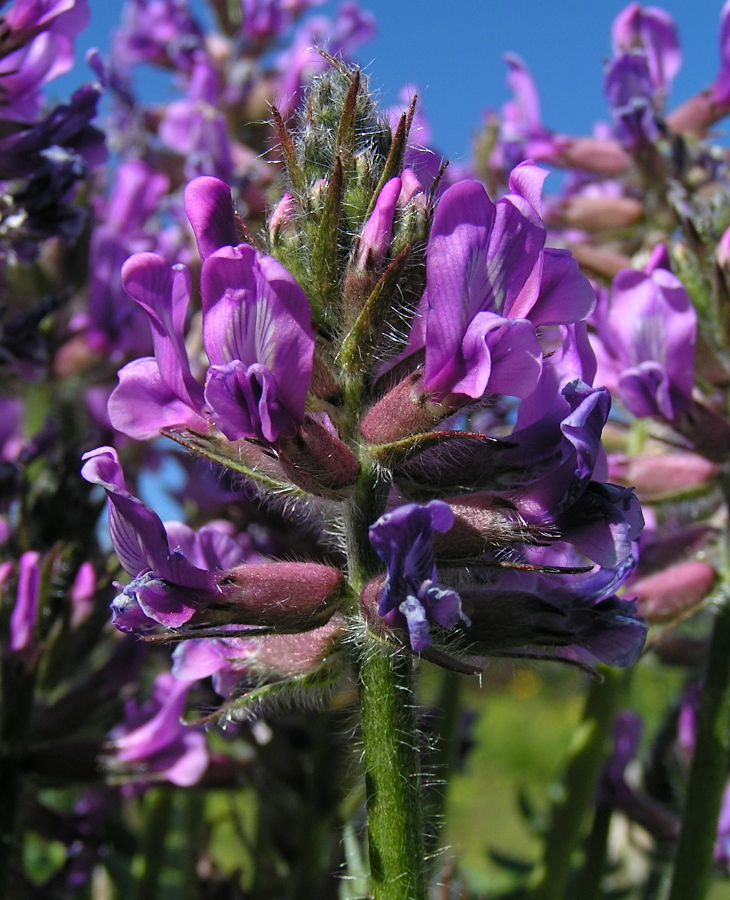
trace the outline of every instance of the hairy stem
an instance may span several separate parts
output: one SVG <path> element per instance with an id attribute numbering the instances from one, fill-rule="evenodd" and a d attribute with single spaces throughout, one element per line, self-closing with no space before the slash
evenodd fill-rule
<path id="1" fill-rule="evenodd" d="M 427 900 L 427 877 L 425 861 L 423 816 L 412 665 L 410 655 L 381 649 L 374 645 L 364 651 L 359 668 L 360 698 L 368 815 L 368 834 L 371 874 L 375 900 Z"/>

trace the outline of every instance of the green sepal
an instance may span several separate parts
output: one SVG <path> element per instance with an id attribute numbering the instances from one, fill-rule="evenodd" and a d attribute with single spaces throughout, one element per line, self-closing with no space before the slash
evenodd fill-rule
<path id="1" fill-rule="evenodd" d="M 416 98 L 415 94 L 407 113 L 402 114 L 395 132 L 381 177 L 371 199 L 365 218 L 366 220 L 373 211 L 378 197 L 382 189 L 390 179 L 400 174 L 402 170 L 407 141 L 415 111 Z"/>
<path id="2" fill-rule="evenodd" d="M 293 141 L 277 107 L 272 105 L 271 109 L 274 127 L 284 159 L 284 163 L 289 180 L 293 189 L 300 194 L 304 193 L 306 185 L 305 177 L 299 161 Z"/>
<path id="3" fill-rule="evenodd" d="M 353 327 L 343 341 L 338 358 L 344 369 L 350 372 L 366 372 L 370 364 L 379 339 L 387 328 L 389 314 L 393 312 L 393 300 L 402 274 L 410 256 L 411 246 L 406 246 L 403 250 L 389 265 L 376 284 L 365 303 Z"/>
<path id="4" fill-rule="evenodd" d="M 372 446 L 368 452 L 380 463 L 390 467 L 405 462 L 415 456 L 431 448 L 450 440 L 473 440 L 495 449 L 507 449 L 515 445 L 510 442 L 490 437 L 479 433 L 464 431 L 441 430 L 431 431 L 410 436 L 398 441 Z"/>
<path id="5" fill-rule="evenodd" d="M 306 497 L 305 493 L 290 482 L 281 471 L 275 458 L 268 455 L 266 451 L 251 441 L 230 442 L 225 439 L 202 434 L 187 428 L 165 428 L 160 429 L 160 433 L 194 453 L 250 479 L 260 487 L 270 492 L 284 492 L 296 497 Z"/>
<path id="6" fill-rule="evenodd" d="M 338 249 L 339 241 L 339 230 L 343 185 L 343 168 L 340 158 L 336 157 L 334 165 L 327 187 L 324 206 L 314 242 L 311 261 L 312 285 L 315 296 L 310 298 L 316 319 L 318 309 L 322 310 L 322 319 L 326 322 L 338 302 L 339 296 Z"/>
<path id="7" fill-rule="evenodd" d="M 360 88 L 360 71 L 355 69 L 352 79 L 352 83 L 346 95 L 338 128 L 336 140 L 336 146 L 337 152 L 342 162 L 344 172 L 349 175 L 354 168 L 354 160 L 353 156 L 356 138 L 356 120 L 358 93 Z"/>
<path id="8" fill-rule="evenodd" d="M 187 725 L 196 726 L 208 724 L 217 720 L 224 721 L 240 721 L 257 716 L 262 709 L 275 708 L 290 708 L 294 707 L 311 708 L 313 702 L 307 699 L 307 692 L 324 691 L 335 687 L 341 674 L 341 666 L 339 661 L 330 657 L 311 672 L 290 676 L 253 688 L 209 715 L 192 721 L 186 720 Z"/>

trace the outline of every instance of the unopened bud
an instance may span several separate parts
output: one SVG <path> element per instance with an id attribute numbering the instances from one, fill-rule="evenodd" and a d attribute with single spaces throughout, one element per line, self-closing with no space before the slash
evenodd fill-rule
<path id="1" fill-rule="evenodd" d="M 425 389 L 421 372 L 413 372 L 397 384 L 376 403 L 364 416 L 360 428 L 362 435 L 370 442 L 376 444 L 390 443 L 431 429 L 433 425 L 453 410 L 444 403 L 434 403 Z"/>
<path id="2" fill-rule="evenodd" d="M 697 454 L 687 453 L 674 453 L 665 455 L 609 456 L 609 480 L 633 486 L 640 497 L 648 498 L 680 492 L 700 485 L 717 475 L 718 466 Z"/>
<path id="3" fill-rule="evenodd" d="M 524 541 L 528 538 L 527 527 L 512 503 L 500 496 L 482 492 L 451 498 L 446 501 L 454 514 L 454 523 L 448 531 L 443 533 L 434 532 L 434 549 L 437 559 L 462 559 L 479 556 L 491 549 L 520 541 Z"/>
<path id="4" fill-rule="evenodd" d="M 608 249 L 603 246 L 594 246 L 588 243 L 570 244 L 571 252 L 581 268 L 610 281 L 622 270 L 632 267 L 632 262 L 630 257 L 622 253 Z"/>
<path id="5" fill-rule="evenodd" d="M 291 193 L 286 192 L 281 198 L 272 211 L 268 220 L 269 235 L 272 247 L 296 236 L 295 224 L 296 202 Z"/>
<path id="6" fill-rule="evenodd" d="M 631 167 L 632 163 L 631 158 L 616 140 L 608 138 L 581 137 L 583 138 L 558 138 L 557 164 L 569 168 L 576 168 L 599 175 L 610 177 L 616 177 L 626 173 Z"/>
<path id="7" fill-rule="evenodd" d="M 668 622 L 693 609 L 705 598 L 712 588 L 716 575 L 714 568 L 708 563 L 697 560 L 689 560 L 675 565 L 640 580 L 630 586 L 629 593 L 636 598 L 640 614 L 651 624 Z"/>
<path id="8" fill-rule="evenodd" d="M 637 223 L 644 214 L 643 204 L 637 199 L 629 197 L 602 197 L 577 195 L 561 203 L 553 209 L 545 221 L 551 226 L 576 228 L 592 232 L 621 229 Z"/>
<path id="9" fill-rule="evenodd" d="M 717 121 L 728 113 L 730 105 L 718 103 L 714 98 L 711 89 L 706 89 L 683 103 L 668 115 L 666 121 L 671 131 L 681 134 L 690 133 L 703 136 Z"/>
<path id="10" fill-rule="evenodd" d="M 251 563 L 217 574 L 216 581 L 219 596 L 210 600 L 202 614 L 206 622 L 214 625 L 233 624 L 272 628 L 283 633 L 297 632 L 315 628 L 330 619 L 341 599 L 341 590 L 344 578 L 339 570 L 327 565 L 301 562 L 273 562 L 269 563 Z"/>
<path id="11" fill-rule="evenodd" d="M 259 638 L 250 649 L 247 664 L 247 670 L 251 675 L 268 679 L 274 677 L 291 677 L 312 671 L 335 657 L 338 643 L 347 632 L 347 625 L 345 617 L 336 613 L 329 621 L 320 627 L 301 633 L 293 634 L 269 635 Z"/>
<path id="12" fill-rule="evenodd" d="M 350 448 L 340 439 L 326 415 L 319 418 L 308 412 L 299 433 L 287 442 L 278 454 L 279 461 L 286 473 L 295 484 L 316 495 L 328 496 L 352 485 L 357 478 L 360 471 L 360 464 Z"/>

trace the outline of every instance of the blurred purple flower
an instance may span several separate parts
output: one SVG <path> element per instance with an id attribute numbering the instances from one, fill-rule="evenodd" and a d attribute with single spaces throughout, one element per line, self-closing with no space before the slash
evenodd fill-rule
<path id="1" fill-rule="evenodd" d="M 122 13 L 122 26 L 113 34 L 112 47 L 112 58 L 115 66 L 124 70 L 137 63 L 152 63 L 177 69 L 182 72 L 190 72 L 195 52 L 203 47 L 204 39 L 200 26 L 190 14 L 186 0 L 126 0 Z"/>
<path id="2" fill-rule="evenodd" d="M 651 77 L 648 58 L 644 52 L 638 51 L 622 52 L 608 64 L 604 78 L 604 92 L 612 114 L 617 138 L 628 149 L 635 150 L 647 144 L 654 144 L 659 134 L 656 119 L 655 105 L 656 89 Z"/>
<path id="3" fill-rule="evenodd" d="M 305 87 L 314 76 L 324 71 L 330 65 L 316 49 L 321 47 L 334 57 L 348 58 L 357 47 L 371 38 L 375 31 L 375 21 L 371 14 L 363 10 L 355 3 L 347 1 L 339 6 L 334 21 L 322 16 L 316 16 L 308 19 L 299 27 L 292 40 L 290 47 L 279 55 L 276 61 L 276 68 L 280 75 L 280 85 L 276 105 L 284 118 L 290 116 L 300 105 Z"/>
<path id="4" fill-rule="evenodd" d="M 32 647 L 34 631 L 38 614 L 38 606 L 41 574 L 39 564 L 40 554 L 35 551 L 27 551 L 21 555 L 18 564 L 18 576 L 16 598 L 10 617 L 9 630 L 9 650 L 14 653 L 27 650 Z"/>
<path id="5" fill-rule="evenodd" d="M 186 177 L 191 179 L 201 175 L 209 175 L 224 179 L 230 178 L 233 168 L 230 145 L 225 117 L 217 108 L 221 86 L 218 74 L 205 53 L 199 50 L 194 54 L 192 68 L 185 98 L 166 104 L 158 129 L 160 140 L 169 148 L 185 158 L 184 169 Z"/>
<path id="6" fill-rule="evenodd" d="M 723 106 L 730 104 L 730 0 L 726 0 L 721 10 L 719 38 L 720 70 L 710 89 L 713 100 Z"/>
<path id="7" fill-rule="evenodd" d="M 618 56 L 623 52 L 639 49 L 645 53 L 651 80 L 655 90 L 661 99 L 668 94 L 671 84 L 681 65 L 681 55 L 675 21 L 669 13 L 658 7 L 641 7 L 639 3 L 632 2 L 617 15 L 613 22 L 611 32 L 614 55 Z"/>
<path id="8" fill-rule="evenodd" d="M 129 297 L 122 284 L 121 271 L 123 263 L 132 253 L 158 249 L 158 235 L 144 226 L 169 188 L 169 180 L 166 175 L 153 169 L 142 160 L 131 160 L 120 165 L 116 171 L 104 221 L 93 230 L 90 248 L 88 318 L 88 340 L 92 349 L 114 357 L 148 353 L 151 348 L 149 329 L 144 312 Z"/>
<path id="9" fill-rule="evenodd" d="M 16 0 L 15 4 L 1 17 L 0 27 L 0 109 L 4 118 L 28 122 L 34 121 L 40 112 L 43 100 L 42 85 L 70 70 L 74 60 L 73 39 L 87 24 L 89 17 L 88 0 Z"/>
<path id="10" fill-rule="evenodd" d="M 177 679 L 169 673 L 162 673 L 155 679 L 150 700 L 141 705 L 132 700 L 127 704 L 124 722 L 110 732 L 106 753 L 106 763 L 112 771 L 131 778 L 137 782 L 168 781 L 179 786 L 189 786 L 198 782 L 207 768 L 210 759 L 203 730 L 185 726 L 181 721 L 191 683 Z"/>
<path id="11" fill-rule="evenodd" d="M 595 348 L 599 366 L 598 379 L 618 394 L 629 410 L 637 416 L 659 416 L 671 421 L 690 404 L 694 380 L 693 359 L 697 325 L 695 310 L 683 285 L 671 272 L 651 262 L 644 271 L 624 269 L 614 278 L 610 294 L 603 294 L 593 320 L 596 329 Z"/>

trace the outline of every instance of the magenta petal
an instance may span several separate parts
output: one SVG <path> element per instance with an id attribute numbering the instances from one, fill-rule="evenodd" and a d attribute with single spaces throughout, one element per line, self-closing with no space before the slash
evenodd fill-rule
<path id="1" fill-rule="evenodd" d="M 220 249 L 205 261 L 201 275 L 201 291 L 203 306 L 203 341 L 212 366 L 224 366 L 237 359 L 246 367 L 259 363 L 270 371 L 276 384 L 279 405 L 286 409 L 294 421 L 301 421 L 312 368 L 314 337 L 311 322 L 311 310 L 306 296 L 296 280 L 277 260 L 256 251 L 248 245 Z"/>
<path id="2" fill-rule="evenodd" d="M 155 562 L 164 565 L 169 552 L 165 530 L 159 517 L 126 490 L 123 474 L 116 451 L 110 447 L 102 447 L 83 455 L 85 463 L 81 471 L 82 476 L 89 482 L 101 485 L 107 492 L 109 500 L 109 522 L 112 541 L 116 553 L 125 571 L 134 576 L 155 566 Z"/>
<path id="3" fill-rule="evenodd" d="M 183 425 L 206 432 L 210 424 L 206 418 L 172 393 L 168 385 L 161 377 L 157 361 L 149 356 L 134 361 L 123 367 L 118 374 L 119 383 L 110 396 L 108 403 L 108 413 L 113 427 L 118 431 L 138 440 L 147 440 L 159 436 L 161 428 Z"/>
<path id="4" fill-rule="evenodd" d="M 252 438 L 274 444 L 285 432 L 295 430 L 298 423 L 279 402 L 277 383 L 271 371 L 264 366 L 257 364 L 246 367 L 237 359 L 225 366 L 210 366 L 204 395 L 211 410 L 211 417 L 228 439 Z"/>
<path id="5" fill-rule="evenodd" d="M 479 397 L 486 391 L 520 397 L 528 396 L 536 387 L 542 367 L 542 352 L 533 325 L 525 319 L 506 319 L 487 311 L 476 315 L 465 334 L 462 347 L 466 374 L 452 386 L 453 392 L 466 394 L 474 398 Z"/>
<path id="6" fill-rule="evenodd" d="M 225 246 L 234 246 L 238 244 L 234 209 L 229 186 L 219 179 L 209 176 L 202 176 L 190 182 L 185 189 L 184 198 L 185 210 L 194 232 L 200 256 L 203 262 L 215 251 Z"/>
<path id="7" fill-rule="evenodd" d="M 18 566 L 18 583 L 15 603 L 10 618 L 9 628 L 10 644 L 10 650 L 16 652 L 31 646 L 38 612 L 38 605 L 40 582 L 39 553 L 35 551 L 27 551 L 21 555 Z"/>
<path id="8" fill-rule="evenodd" d="M 546 248 L 543 254 L 543 264 L 539 295 L 529 314 L 530 321 L 536 326 L 542 325 L 571 323 L 585 320 L 593 311 L 596 301 L 595 292 L 587 278 L 580 272 L 577 262 L 568 250 Z M 512 315 L 517 315 L 513 309 Z"/>
<path id="9" fill-rule="evenodd" d="M 146 312 L 150 322 L 155 353 L 161 377 L 176 397 L 198 412 L 202 409 L 202 387 L 192 375 L 184 343 L 185 319 L 191 291 L 190 275 L 187 269 L 181 265 L 172 267 L 163 257 L 153 253 L 138 253 L 129 258 L 122 268 L 122 280 L 126 291 Z"/>

